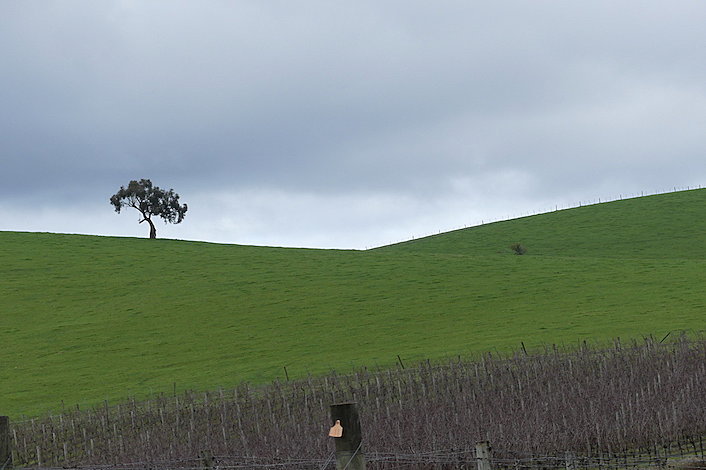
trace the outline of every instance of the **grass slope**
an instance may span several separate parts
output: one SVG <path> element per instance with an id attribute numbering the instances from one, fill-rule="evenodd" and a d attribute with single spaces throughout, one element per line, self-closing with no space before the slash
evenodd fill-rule
<path id="1" fill-rule="evenodd" d="M 291 378 L 360 366 L 392 365 L 398 354 L 407 361 L 518 348 L 521 341 L 529 348 L 549 343 L 569 343 L 664 334 L 672 330 L 700 330 L 705 318 L 706 296 L 700 283 L 706 264 L 702 215 L 706 210 L 706 192 L 697 190 L 602 204 L 472 228 L 369 251 L 352 251 L 268 248 L 175 241 L 30 233 L 0 232 L 0 383 L 8 384 L 0 396 L 0 414 L 34 415 L 75 403 L 90 404 L 102 401 L 186 388 L 205 389 L 233 385 L 241 381 L 264 382 L 283 376 L 285 365 Z M 506 246 L 518 240 L 530 249 L 526 256 L 515 256 Z"/>
<path id="2" fill-rule="evenodd" d="M 680 259 L 706 259 L 706 194 L 706 190 L 692 190 L 623 200 L 581 207 L 469 228 L 379 248 L 383 251 L 447 254 L 492 253 L 506 253 L 510 243 L 520 242 L 527 247 L 532 256 L 566 256 L 574 258 L 607 258 Z"/>

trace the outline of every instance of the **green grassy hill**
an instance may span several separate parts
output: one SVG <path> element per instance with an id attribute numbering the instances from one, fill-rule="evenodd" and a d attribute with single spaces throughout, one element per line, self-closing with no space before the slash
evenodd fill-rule
<path id="1" fill-rule="evenodd" d="M 706 231 L 706 190 L 692 190 L 630 199 L 581 207 L 474 227 L 380 248 L 378 250 L 400 252 L 461 254 L 478 253 L 505 253 L 510 243 L 519 242 L 529 248 L 529 254 L 536 256 L 554 256 L 614 258 L 706 259 Z"/>
<path id="2" fill-rule="evenodd" d="M 175 241 L 30 233 L 0 232 L 0 384 L 0 414 L 34 415 L 79 403 L 83 405 L 187 388 L 208 389 L 248 381 L 256 383 L 284 377 L 285 366 L 291 378 L 363 366 L 389 366 L 400 356 L 406 361 L 519 349 L 521 341 L 529 348 L 550 344 L 663 335 L 672 330 L 700 331 L 706 317 L 706 299 L 701 282 L 706 265 L 704 223 L 706 191 L 696 190 L 601 204 L 477 227 L 367 251 L 268 248 Z M 515 256 L 507 245 L 521 241 L 529 250 L 526 256 Z"/>

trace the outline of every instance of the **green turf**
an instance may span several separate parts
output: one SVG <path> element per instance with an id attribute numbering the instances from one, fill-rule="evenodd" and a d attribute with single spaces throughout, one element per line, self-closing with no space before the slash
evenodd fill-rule
<path id="1" fill-rule="evenodd" d="M 472 254 L 506 253 L 510 244 L 518 242 L 526 246 L 530 254 L 536 256 L 552 256 L 616 258 L 706 259 L 706 190 L 692 190 L 598 204 L 474 227 L 380 248 L 383 251 L 426 253 Z"/>
<path id="2" fill-rule="evenodd" d="M 253 247 L 177 241 L 30 233 L 0 232 L 0 414 L 35 415 L 77 403 L 84 405 L 173 390 L 230 387 L 244 380 L 256 383 L 284 377 L 284 366 L 292 378 L 363 366 L 389 366 L 400 356 L 406 361 L 518 349 L 522 341 L 528 349 L 546 344 L 663 335 L 672 330 L 700 331 L 706 317 L 706 299 L 702 283 L 706 262 L 704 220 L 706 213 L 706 190 L 696 190 L 595 205 L 472 228 L 369 251 L 320 250 Z M 507 248 L 513 242 L 523 242 L 529 253 L 518 257 Z"/>

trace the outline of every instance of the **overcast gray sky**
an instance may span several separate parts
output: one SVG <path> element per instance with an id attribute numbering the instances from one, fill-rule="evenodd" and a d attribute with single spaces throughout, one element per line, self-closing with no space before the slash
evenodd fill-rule
<path id="1" fill-rule="evenodd" d="M 673 0 L 511 1 L 442 0 L 178 1 L 7 0 L 0 2 L 0 230 L 63 232 L 144 237 L 149 231 L 133 210 L 115 214 L 107 198 L 132 179 L 149 178 L 159 187 L 173 188 L 190 207 L 182 225 L 157 224 L 159 237 L 260 245 L 362 248 L 592 200 L 706 185 L 706 2 Z"/>

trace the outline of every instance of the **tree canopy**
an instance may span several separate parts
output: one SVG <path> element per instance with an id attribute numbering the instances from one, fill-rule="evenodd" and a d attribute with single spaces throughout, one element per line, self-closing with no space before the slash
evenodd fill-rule
<path id="1" fill-rule="evenodd" d="M 127 187 L 121 186 L 120 190 L 110 198 L 110 202 L 114 207 L 116 212 L 120 213 L 123 207 L 132 207 L 139 211 L 142 217 L 138 223 L 148 222 L 150 229 L 150 238 L 156 238 L 156 228 L 152 220 L 152 216 L 157 216 L 170 223 L 180 223 L 184 218 L 187 208 L 187 204 L 179 205 L 179 195 L 171 189 L 165 190 L 153 185 L 149 179 L 142 179 L 138 181 L 134 180 L 130 181 Z"/>

